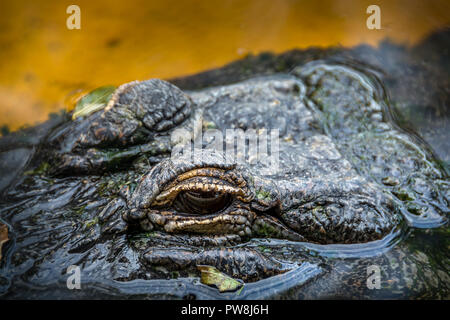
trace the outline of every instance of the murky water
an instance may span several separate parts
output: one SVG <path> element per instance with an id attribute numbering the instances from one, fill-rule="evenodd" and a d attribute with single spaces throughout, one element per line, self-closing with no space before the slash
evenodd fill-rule
<path id="1" fill-rule="evenodd" d="M 416 44 L 433 31 L 446 26 L 450 21 L 449 2 L 444 0 L 420 1 L 395 0 L 377 1 L 381 9 L 382 30 L 369 30 L 366 26 L 366 8 L 373 2 L 344 0 L 310 1 L 232 0 L 210 1 L 193 0 L 147 1 L 142 0 L 124 1 L 97 1 L 81 0 L 76 2 L 81 8 L 81 30 L 67 30 L 66 25 L 66 2 L 46 0 L 42 1 L 16 0 L 0 2 L 0 126 L 14 130 L 26 124 L 31 125 L 46 120 L 50 112 L 58 112 L 70 103 L 71 98 L 96 87 L 110 84 L 117 85 L 137 79 L 141 80 L 156 77 L 165 79 L 189 74 L 218 67 L 249 54 L 257 54 L 267 51 L 279 53 L 296 48 L 342 46 L 348 47 L 365 43 L 376 46 L 383 39 L 390 38 L 398 43 L 412 45 Z"/>
<path id="2" fill-rule="evenodd" d="M 393 46 L 356 50 L 347 64 L 366 62 L 383 76 L 380 85 L 390 93 L 389 112 L 400 111 L 390 119 L 404 128 L 411 125 L 426 140 L 417 139 L 438 156 L 445 168 L 449 153 L 447 100 L 434 96 L 430 98 L 410 88 L 444 86 L 449 57 L 433 47 L 438 41 L 421 42 L 430 32 L 447 25 L 450 12 L 447 1 L 432 1 L 428 3 L 403 1 L 381 1 L 383 30 L 372 31 L 365 28 L 365 9 L 370 2 L 332 1 L 317 5 L 312 2 L 273 1 L 167 2 L 105 2 L 79 1 L 82 12 L 82 31 L 70 31 L 65 28 L 65 4 L 56 2 L 13 1 L 0 3 L 1 24 L 0 49 L 0 125 L 5 124 L 12 129 L 46 120 L 49 113 L 67 108 L 80 93 L 99 86 L 155 77 L 170 78 L 216 67 L 251 53 L 265 51 L 282 52 L 289 49 L 316 46 L 354 46 L 364 42 L 375 46 L 386 37 L 411 46 Z M 85 183 L 83 178 L 54 179 L 43 176 L 22 175 L 21 166 L 27 167 L 28 148 L 38 148 L 40 136 L 33 133 L 20 138 L 14 147 L 23 149 L 17 159 L 7 159 L 15 164 L 11 170 L 16 176 L 0 187 L 7 188 L 9 184 L 19 183 L 19 187 L 10 189 L 0 204 L 0 219 L 11 227 L 11 240 L 5 247 L 0 273 L 0 296 L 6 298 L 97 298 L 101 297 L 120 298 L 250 298 L 307 298 L 414 298 L 450 299 L 450 241 L 448 224 L 424 225 L 417 229 L 402 228 L 379 242 L 353 247 L 309 245 L 275 240 L 256 239 L 248 244 L 266 252 L 283 256 L 308 255 L 312 262 L 321 262 L 321 269 L 307 264 L 288 273 L 247 285 L 238 297 L 234 293 L 220 294 L 214 289 L 200 284 L 196 278 L 165 280 L 135 280 L 124 282 L 111 280 L 118 270 L 103 269 L 102 264 L 108 260 L 108 244 L 101 245 L 98 252 L 67 253 L 64 246 L 80 227 L 79 221 L 90 221 L 105 203 L 104 199 L 91 201 L 100 184 L 114 189 L 108 182 L 112 177 L 88 177 L 92 183 Z M 81 291 L 67 291 L 64 271 L 68 264 L 86 265 L 83 275 L 85 285 Z M 371 289 L 366 285 L 368 266 L 379 266 L 381 273 L 381 289 Z M 176 79 L 181 87 L 209 85 L 211 78 L 206 77 L 197 81 Z M 430 78 L 419 70 L 418 64 L 428 64 L 428 57 L 439 78 Z M 265 63 L 272 58 L 246 62 L 249 70 Z M 397 85 L 395 76 L 407 82 L 413 78 L 411 86 Z M 306 60 L 323 58 L 324 49 Z M 0 144 L 0 152 L 12 149 L 8 144 Z M 292 66 L 287 64 L 278 71 L 292 71 Z M 239 79 L 229 75 L 223 81 L 233 82 Z M 304 57 L 292 59 L 296 63 L 305 63 Z M 266 64 L 262 72 L 275 73 Z M 448 182 L 448 172 L 443 174 L 443 180 Z M 412 68 L 413 74 L 401 73 Z M 408 63 L 420 61 L 411 68 Z M 130 269 L 138 263 L 131 260 Z M 34 161 L 28 169 L 36 169 Z"/>

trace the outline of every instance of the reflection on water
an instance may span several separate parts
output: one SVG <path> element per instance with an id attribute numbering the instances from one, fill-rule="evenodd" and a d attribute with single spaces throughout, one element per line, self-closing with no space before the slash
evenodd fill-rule
<path id="1" fill-rule="evenodd" d="M 81 30 L 67 30 L 66 25 L 66 7 L 73 2 L 53 1 L 10 0 L 0 2 L 0 126 L 7 125 L 12 129 L 45 120 L 49 112 L 54 112 L 64 108 L 64 104 L 88 89 L 109 84 L 116 85 L 133 80 L 155 77 L 168 78 L 217 67 L 251 53 L 255 54 L 264 51 L 280 52 L 295 48 L 305 48 L 311 46 L 352 46 L 362 43 L 375 45 L 382 39 L 388 37 L 400 43 L 415 44 L 431 31 L 446 25 L 450 21 L 448 1 L 377 1 L 381 8 L 382 18 L 382 30 L 368 30 L 365 24 L 367 7 L 373 1 L 294 1 L 290 0 L 276 1 L 267 0 L 222 1 L 91 1 L 81 0 L 73 1 L 81 7 Z"/>

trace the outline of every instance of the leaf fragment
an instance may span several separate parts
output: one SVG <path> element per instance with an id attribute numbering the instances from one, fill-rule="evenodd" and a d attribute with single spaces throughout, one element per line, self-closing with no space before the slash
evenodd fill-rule
<path id="1" fill-rule="evenodd" d="M 201 273 L 201 280 L 200 278 L 201 283 L 208 285 L 212 285 L 218 288 L 219 292 L 235 291 L 243 286 L 245 284 L 241 280 L 237 280 L 223 273 L 216 268 L 212 266 L 202 265 L 198 265 L 197 268 Z"/>
<path id="2" fill-rule="evenodd" d="M 103 86 L 95 89 L 82 97 L 77 103 L 72 116 L 72 120 L 82 116 L 86 116 L 92 113 L 102 109 L 106 106 L 115 90 L 115 86 Z"/>

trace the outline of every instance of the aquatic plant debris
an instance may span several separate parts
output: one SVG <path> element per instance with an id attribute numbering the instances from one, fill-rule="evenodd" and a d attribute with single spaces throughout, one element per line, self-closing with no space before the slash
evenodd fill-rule
<path id="1" fill-rule="evenodd" d="M 102 86 L 90 92 L 81 98 L 77 103 L 72 116 L 72 121 L 79 117 L 88 115 L 99 110 L 100 110 L 106 106 L 112 95 L 115 90 L 115 86 Z"/>
<path id="2" fill-rule="evenodd" d="M 9 241 L 8 234 L 8 229 L 6 225 L 0 222 L 0 263 L 2 259 L 2 248 L 3 244 Z"/>
<path id="3" fill-rule="evenodd" d="M 201 283 L 208 285 L 213 285 L 217 287 L 220 292 L 224 292 L 235 291 L 240 288 L 243 287 L 244 283 L 229 276 L 223 273 L 216 268 L 212 266 L 202 265 L 198 265 L 197 268 L 201 273 Z"/>

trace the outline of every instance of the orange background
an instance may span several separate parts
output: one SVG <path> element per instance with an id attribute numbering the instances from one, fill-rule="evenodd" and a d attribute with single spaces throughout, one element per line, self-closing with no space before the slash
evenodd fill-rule
<path id="1" fill-rule="evenodd" d="M 196 0 L 132 1 L 88 1 L 81 0 L 59 1 L 6 0 L 0 2 L 0 126 L 7 124 L 11 129 L 44 121 L 50 113 L 67 107 L 78 93 L 100 86 L 110 84 L 116 85 L 136 79 L 142 80 L 155 77 L 164 78 L 190 74 L 224 65 L 249 53 L 257 54 L 264 51 L 281 52 L 291 49 L 313 46 L 352 46 L 363 43 L 375 45 L 382 39 L 387 37 L 399 43 L 413 45 L 434 30 L 450 24 L 450 4 L 449 0 L 421 1 L 402 0 L 370 1 L 349 1 L 240 0 L 200 1 Z M 370 30 L 366 28 L 366 7 L 375 3 L 381 7 L 381 30 Z M 81 30 L 67 30 L 66 25 L 66 7 L 76 3 L 81 9 Z"/>

